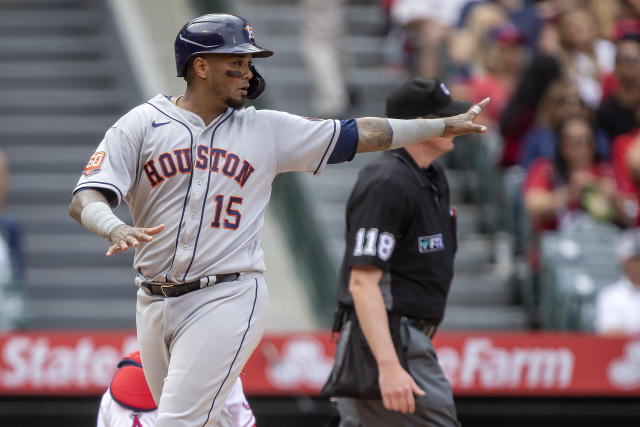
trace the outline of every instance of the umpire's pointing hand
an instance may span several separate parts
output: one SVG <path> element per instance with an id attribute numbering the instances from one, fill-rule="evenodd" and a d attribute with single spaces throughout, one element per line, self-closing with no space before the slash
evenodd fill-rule
<path id="1" fill-rule="evenodd" d="M 379 383 L 384 407 L 388 410 L 398 411 L 404 414 L 409 413 L 414 413 L 415 409 L 415 405 L 414 394 L 418 396 L 424 396 L 425 392 L 417 385 L 411 375 L 403 369 L 399 362 L 391 362 L 387 365 L 383 364 L 379 365 Z"/>
<path id="2" fill-rule="evenodd" d="M 473 123 L 478 115 L 479 115 L 489 102 L 491 98 L 486 98 L 479 103 L 474 105 L 465 113 L 450 117 L 445 118 L 445 129 L 442 137 L 452 137 L 472 133 L 485 133 L 488 129 L 484 126 Z"/>
<path id="3" fill-rule="evenodd" d="M 138 247 L 141 241 L 144 242 L 149 242 L 153 240 L 153 236 L 161 232 L 164 228 L 164 224 L 149 228 L 144 228 L 134 227 L 124 224 L 115 227 L 109 236 L 111 244 L 106 254 L 107 258 L 114 254 L 126 251 L 130 247 Z"/>

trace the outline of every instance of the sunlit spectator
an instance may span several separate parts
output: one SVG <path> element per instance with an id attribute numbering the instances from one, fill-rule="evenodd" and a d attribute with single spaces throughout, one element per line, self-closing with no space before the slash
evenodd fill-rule
<path id="1" fill-rule="evenodd" d="M 440 52 L 457 21 L 461 9 L 469 0 L 449 0 L 445 2 L 438 0 L 394 0 L 391 5 L 391 16 L 394 22 L 404 28 L 410 45 L 415 49 L 413 73 L 418 76 L 429 77 L 441 74 Z"/>
<path id="2" fill-rule="evenodd" d="M 506 24 L 490 31 L 481 47 L 479 48 L 480 58 L 479 66 L 475 67 L 466 85 L 467 99 L 473 103 L 479 102 L 486 97 L 491 97 L 491 103 L 487 107 L 486 114 L 483 118 L 490 126 L 499 121 L 503 110 L 512 95 L 526 61 L 526 52 L 525 47 L 526 37 L 517 28 L 510 24 Z"/>
<path id="3" fill-rule="evenodd" d="M 629 229 L 623 233 L 615 253 L 622 268 L 623 276 L 618 281 L 607 286 L 600 291 L 596 299 L 595 328 L 596 332 L 609 335 L 628 334 L 640 333 L 640 229 Z"/>
<path id="4" fill-rule="evenodd" d="M 588 9 L 578 8 L 563 13 L 560 17 L 558 23 L 558 31 L 561 50 L 559 57 L 565 74 L 576 86 L 579 90 L 582 98 L 586 104 L 595 109 L 600 103 L 602 96 L 601 81 L 604 75 L 613 71 L 615 59 L 615 46 L 609 41 L 598 37 L 598 31 L 595 19 Z"/>
<path id="5" fill-rule="evenodd" d="M 449 54 L 453 63 L 454 69 L 454 78 L 460 78 L 465 79 L 471 76 L 474 69 L 482 64 L 482 46 L 486 41 L 489 34 L 494 29 L 502 27 L 508 23 L 508 17 L 503 8 L 491 3 L 483 3 L 473 7 L 464 20 L 461 27 L 453 34 L 449 44 Z"/>

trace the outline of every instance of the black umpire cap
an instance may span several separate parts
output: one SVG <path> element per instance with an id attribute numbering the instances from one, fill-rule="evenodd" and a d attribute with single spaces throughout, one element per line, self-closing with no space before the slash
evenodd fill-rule
<path id="1" fill-rule="evenodd" d="M 407 80 L 395 89 L 388 97 L 386 103 L 386 112 L 387 117 L 400 119 L 411 119 L 433 115 L 441 117 L 451 116 L 464 113 L 469 110 L 471 104 L 466 102 L 453 100 L 448 89 L 439 79 L 435 78 L 414 77 Z"/>

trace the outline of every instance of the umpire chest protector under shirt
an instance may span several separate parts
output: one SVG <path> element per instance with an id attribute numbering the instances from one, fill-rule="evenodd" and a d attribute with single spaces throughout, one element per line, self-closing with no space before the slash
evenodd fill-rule
<path id="1" fill-rule="evenodd" d="M 359 265 L 375 266 L 384 272 L 380 285 L 388 311 L 414 318 L 424 319 L 437 325 L 443 317 L 448 291 L 453 275 L 454 256 L 457 248 L 455 209 L 450 208 L 448 183 L 441 167 L 434 162 L 428 169 L 420 169 L 405 149 L 399 149 L 383 153 L 380 158 L 363 168 L 348 201 L 346 234 L 347 245 L 342 267 L 338 297 L 342 304 L 354 305 L 348 287 L 351 267 Z"/>

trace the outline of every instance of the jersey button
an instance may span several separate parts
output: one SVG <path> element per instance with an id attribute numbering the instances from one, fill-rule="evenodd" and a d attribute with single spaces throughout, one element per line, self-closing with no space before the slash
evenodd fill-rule
<path id="1" fill-rule="evenodd" d="M 186 250 L 188 249 L 188 245 L 186 244 L 182 246 L 184 247 L 183 248 Z"/>
<path id="2" fill-rule="evenodd" d="M 198 180 L 197 183 L 197 185 L 202 185 L 202 181 L 200 180 Z"/>
<path id="3" fill-rule="evenodd" d="M 196 217 L 195 213 L 191 213 L 191 216 L 190 214 L 191 219 L 195 219 Z"/>

